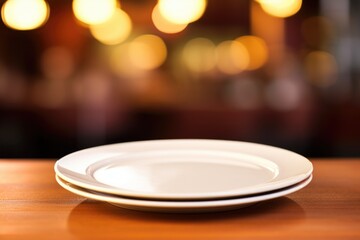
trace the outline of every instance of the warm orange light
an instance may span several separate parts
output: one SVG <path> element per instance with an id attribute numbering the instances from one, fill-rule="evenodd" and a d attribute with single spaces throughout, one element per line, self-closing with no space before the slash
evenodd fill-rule
<path id="1" fill-rule="evenodd" d="M 254 36 L 244 36 L 237 38 L 236 41 L 240 42 L 247 50 L 249 54 L 249 62 L 247 68 L 247 70 L 253 70 L 257 69 L 261 67 L 267 62 L 268 58 L 268 48 L 264 40 L 258 37 Z"/>
<path id="2" fill-rule="evenodd" d="M 189 41 L 185 46 L 182 53 L 182 59 L 188 69 L 195 72 L 206 72 L 211 70 L 215 67 L 216 63 L 216 54 L 215 49 L 216 47 L 214 43 L 208 39 L 204 38 L 196 38 Z"/>
<path id="3" fill-rule="evenodd" d="M 273 16 L 277 17 L 281 17 L 283 18 L 291 16 L 297 13 L 300 9 L 302 5 L 302 0 L 257 0 L 260 4 L 264 11 Z"/>
<path id="4" fill-rule="evenodd" d="M 153 35 L 147 34 L 149 35 L 142 35 L 138 37 L 131 42 L 129 51 L 130 59 L 135 66 L 140 69 L 145 70 L 151 70 L 157 68 L 163 64 L 166 59 L 167 55 L 167 50 L 166 46 L 164 42 L 160 37 Z"/>
<path id="5" fill-rule="evenodd" d="M 73 0 L 72 6 L 75 17 L 80 21 L 86 24 L 99 24 L 104 22 L 110 18 L 114 12 L 117 7 L 117 1 L 115 0 Z"/>
<path id="6" fill-rule="evenodd" d="M 18 30 L 30 30 L 35 29 L 43 25 L 47 21 L 49 14 L 49 7 L 47 3 L 43 0 L 7 0 L 3 5 L 1 10 L 2 18 L 3 22 L 9 27 Z"/>
<path id="7" fill-rule="evenodd" d="M 180 32 L 184 30 L 187 26 L 189 24 L 177 24 L 169 21 L 165 18 L 163 17 L 159 11 L 159 9 L 158 5 L 156 5 L 153 10 L 152 13 L 152 19 L 153 23 L 158 30 L 162 32 L 171 34 Z"/>
<path id="8" fill-rule="evenodd" d="M 124 43 L 115 47 L 110 51 L 109 60 L 109 65 L 111 69 L 116 75 L 121 76 L 131 77 L 135 76 L 139 73 L 138 68 L 135 67 L 131 61 L 129 51 L 130 53 L 130 43 Z"/>
<path id="9" fill-rule="evenodd" d="M 332 84 L 336 81 L 338 74 L 338 65 L 336 60 L 334 56 L 328 52 L 322 51 L 313 51 L 308 54 L 305 59 L 305 71 L 310 82 L 317 86 L 324 87 L 328 86 Z"/>
<path id="10" fill-rule="evenodd" d="M 118 44 L 124 41 L 130 35 L 132 28 L 132 23 L 130 18 L 127 13 L 120 9 L 116 9 L 113 15 L 106 21 L 100 24 L 90 25 L 90 29 L 91 33 L 94 37 L 96 39 L 102 43 L 107 45 L 111 45 Z"/>
<path id="11" fill-rule="evenodd" d="M 169 21 L 178 24 L 187 24 L 193 22 L 197 20 L 204 14 L 207 4 L 207 0 L 159 0 L 158 4 L 159 6 L 159 10 L 163 17 Z"/>
<path id="12" fill-rule="evenodd" d="M 236 74 L 246 69 L 249 63 L 249 55 L 246 49 L 240 42 L 236 41 L 224 41 L 218 45 L 216 50 L 217 54 L 217 66 L 221 72 L 225 73 L 226 74 Z"/>

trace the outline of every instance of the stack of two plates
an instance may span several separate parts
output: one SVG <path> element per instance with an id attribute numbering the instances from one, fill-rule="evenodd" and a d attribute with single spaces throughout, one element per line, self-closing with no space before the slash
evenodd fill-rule
<path id="1" fill-rule="evenodd" d="M 82 150 L 68 155 L 58 160 L 55 165 L 56 179 L 61 186 L 69 191 L 84 197 L 110 203 L 120 207 L 137 210 L 161 212 L 205 212 L 229 210 L 247 206 L 254 203 L 280 197 L 302 189 L 311 181 L 313 167 L 309 160 L 291 151 L 265 145 L 251 143 L 219 140 L 156 140 L 106 145 Z"/>

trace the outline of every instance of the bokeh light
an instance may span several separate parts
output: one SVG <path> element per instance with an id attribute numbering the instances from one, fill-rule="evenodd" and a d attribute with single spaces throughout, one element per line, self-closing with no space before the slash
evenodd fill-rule
<path id="1" fill-rule="evenodd" d="M 290 78 L 283 78 L 279 79 L 275 79 L 268 85 L 265 94 L 265 96 L 268 106 L 276 110 L 285 111 L 292 110 L 298 107 L 301 102 L 303 98 L 303 89 L 300 85 L 299 82 Z"/>
<path id="2" fill-rule="evenodd" d="M 167 55 L 167 48 L 163 40 L 159 37 L 155 35 L 148 34 L 146 35 L 142 35 L 134 39 L 130 44 L 129 55 L 130 53 L 130 59 L 134 65 L 140 69 L 145 70 L 151 70 L 159 67 L 165 62 Z"/>
<path id="3" fill-rule="evenodd" d="M 254 36 L 243 36 L 238 38 L 237 37 L 236 41 L 240 42 L 247 50 L 249 54 L 249 62 L 247 68 L 247 70 L 255 70 L 261 67 L 267 62 L 268 58 L 268 48 L 264 40 L 258 37 Z"/>
<path id="4" fill-rule="evenodd" d="M 119 76 L 132 77 L 139 73 L 138 69 L 133 65 L 130 56 L 129 51 L 130 53 L 130 43 L 124 43 L 114 47 L 109 53 L 109 65 L 111 69 L 115 74 Z"/>
<path id="5" fill-rule="evenodd" d="M 281 17 L 283 18 L 291 16 L 297 13 L 301 8 L 302 4 L 302 0 L 257 0 L 260 4 L 263 10 L 267 13 L 273 16 L 277 17 Z"/>
<path id="6" fill-rule="evenodd" d="M 159 0 L 158 4 L 160 12 L 164 18 L 171 22 L 178 24 L 187 24 L 193 22 L 197 20 L 204 14 L 207 4 L 207 0 L 180 0 L 182 1 L 176 0 Z"/>
<path id="7" fill-rule="evenodd" d="M 233 41 L 227 40 L 229 41 L 224 41 L 219 44 L 216 49 L 217 55 L 217 66 L 220 71 L 226 74 L 230 74 L 230 75 L 239 73 L 246 69 L 249 63 L 249 54 L 245 47 L 241 43 L 237 41 Z"/>
<path id="8" fill-rule="evenodd" d="M 75 17 L 80 21 L 86 24 L 99 24 L 104 22 L 110 18 L 114 12 L 117 7 L 117 1 L 115 0 L 73 0 L 72 6 Z"/>
<path id="9" fill-rule="evenodd" d="M 216 65 L 216 53 L 215 51 L 216 47 L 214 43 L 210 40 L 205 38 L 196 38 L 189 41 L 185 46 L 182 52 L 182 59 L 187 68 L 192 71 L 201 73 L 202 72 L 206 72 L 212 70 Z"/>
<path id="10" fill-rule="evenodd" d="M 338 65 L 336 60 L 334 56 L 328 52 L 322 51 L 314 51 L 306 55 L 305 61 L 305 71 L 307 75 L 308 80 L 313 84 L 320 87 L 324 87 L 328 86 L 332 84 L 336 81 L 338 74 Z"/>
<path id="11" fill-rule="evenodd" d="M 3 22 L 9 27 L 18 30 L 30 30 L 35 29 L 43 25 L 47 20 L 49 16 L 49 12 L 50 12 L 48 4 L 43 0 L 7 0 L 3 5 L 1 10 L 2 18 Z"/>
<path id="12" fill-rule="evenodd" d="M 186 28 L 188 24 L 187 23 L 183 24 L 178 24 L 171 22 L 162 16 L 162 14 L 160 13 L 158 5 L 157 5 L 153 8 L 152 15 L 152 20 L 154 25 L 159 31 L 170 34 L 177 33 L 182 31 Z"/>
<path id="13" fill-rule="evenodd" d="M 116 9 L 113 15 L 106 21 L 102 23 L 94 25 L 90 25 L 90 31 L 94 38 L 100 42 L 107 45 L 111 45 L 118 44 L 122 42 L 127 39 L 130 34 L 132 30 L 132 22 L 130 18 L 127 13 L 120 9 Z"/>

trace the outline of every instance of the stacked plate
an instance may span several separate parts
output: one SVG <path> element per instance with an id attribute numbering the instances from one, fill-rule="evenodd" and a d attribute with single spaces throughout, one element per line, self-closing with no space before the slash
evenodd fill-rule
<path id="1" fill-rule="evenodd" d="M 243 142 L 216 140 L 155 140 L 135 142 L 122 143 L 91 148 L 72 153 L 58 160 L 55 165 L 56 179 L 61 186 L 69 191 L 84 197 L 110 203 L 120 207 L 137 210 L 163 212 L 205 212 L 229 210 L 247 206 L 251 204 L 283 196 L 298 191 L 310 183 L 313 169 L 311 162 L 302 156 L 287 150 L 265 145 Z"/>

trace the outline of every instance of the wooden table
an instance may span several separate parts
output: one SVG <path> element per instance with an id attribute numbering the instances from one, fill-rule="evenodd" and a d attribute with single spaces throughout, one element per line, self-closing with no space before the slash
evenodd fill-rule
<path id="1" fill-rule="evenodd" d="M 53 167 L 55 160 L 19 159 L 2 159 L 0 163 L 0 239 L 147 239 L 280 239 L 360 239 L 360 159 L 312 159 L 314 166 L 314 179 L 307 187 L 297 192 L 284 197 L 260 203 L 250 207 L 228 212 L 200 214 L 159 214 L 138 212 L 115 207 L 109 204 L 85 199 L 69 192 L 60 187 L 55 181 Z"/>

